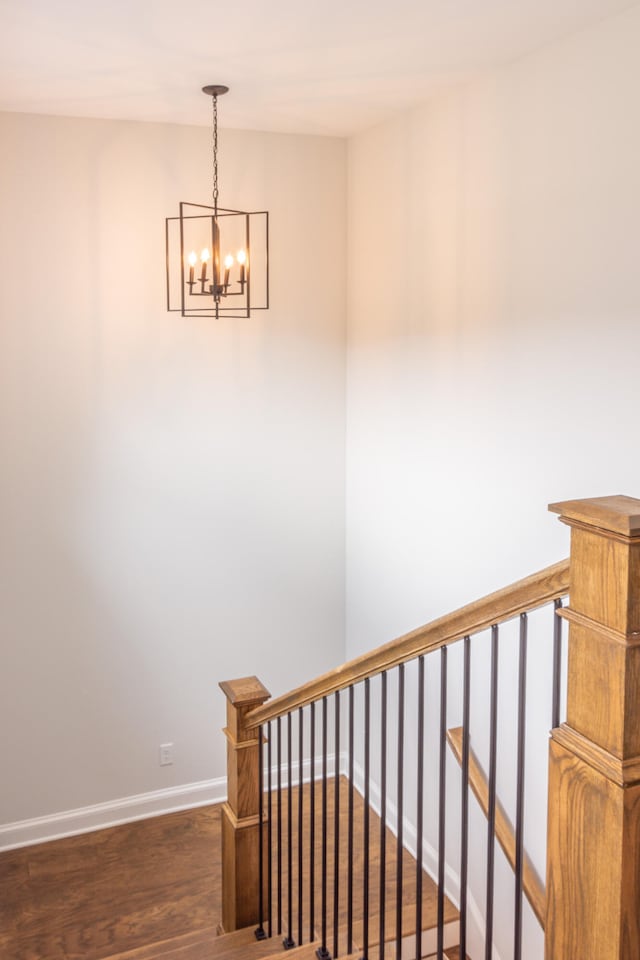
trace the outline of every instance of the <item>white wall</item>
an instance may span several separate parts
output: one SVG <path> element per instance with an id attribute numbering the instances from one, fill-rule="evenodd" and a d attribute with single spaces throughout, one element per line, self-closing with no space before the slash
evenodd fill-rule
<path id="1" fill-rule="evenodd" d="M 0 531 L 0 725 L 1 753 L 0 824 L 224 775 L 224 702 L 217 681 L 257 673 L 275 695 L 342 661 L 344 652 L 344 455 L 345 145 L 342 140 L 221 131 L 221 201 L 271 211 L 272 309 L 242 321 L 189 320 L 165 311 L 164 216 L 176 214 L 179 200 L 209 202 L 212 134 L 205 128 L 5 115 L 1 116 L 0 257 Z M 167 740 L 175 743 L 175 764 L 160 769 L 157 746 Z"/>
<path id="2" fill-rule="evenodd" d="M 207 129 L 2 115 L 0 333 L 0 745 L 4 762 L 0 793 L 0 824 L 224 775 L 220 679 L 256 672 L 275 694 L 344 660 L 344 340 L 345 262 L 350 270 L 347 366 L 347 656 L 373 646 L 567 554 L 568 534 L 545 510 L 552 499 L 636 491 L 639 461 L 635 425 L 640 299 L 636 252 L 640 204 L 638 104 L 640 16 L 637 8 L 350 142 L 348 205 L 342 141 L 223 131 L 221 147 L 222 200 L 272 214 L 272 310 L 243 321 L 184 320 L 164 311 L 163 219 L 181 200 L 208 200 L 211 137 Z M 528 774 L 534 798 L 527 824 L 527 847 L 541 863 L 545 770 L 536 760 Z M 158 767 L 158 743 L 176 743 L 176 765 Z M 437 723 L 437 671 L 429 676 L 429 707 Z M 534 696 L 548 698 L 548 684 L 534 668 Z M 509 805 L 514 785 L 501 774 L 500 795 Z M 458 722 L 459 692 L 453 685 L 451 723 Z"/>
<path id="3" fill-rule="evenodd" d="M 640 59 L 640 7 L 354 138 L 349 149 L 349 302 L 347 427 L 347 656 L 352 656 L 569 554 L 568 532 L 545 511 L 549 501 L 618 493 L 640 496 L 639 399 L 637 363 L 640 352 L 640 272 L 638 268 L 638 224 L 640 220 Z M 529 719 L 541 724 L 540 748 L 529 768 L 529 812 L 526 843 L 537 862 L 543 864 L 547 714 Z M 530 701 L 548 705 L 549 689 L 534 669 Z M 512 703 L 501 702 L 501 736 L 513 740 Z M 513 770 L 500 773 L 499 790 L 507 805 L 514 793 Z M 455 706 L 450 725 L 460 720 Z"/>

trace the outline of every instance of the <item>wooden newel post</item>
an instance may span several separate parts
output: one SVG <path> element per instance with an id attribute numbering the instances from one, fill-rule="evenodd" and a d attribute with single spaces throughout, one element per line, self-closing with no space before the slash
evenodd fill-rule
<path id="1" fill-rule="evenodd" d="M 260 799 L 259 791 L 260 745 L 256 729 L 247 730 L 245 720 L 248 712 L 269 699 L 270 694 L 255 676 L 219 683 L 227 698 L 227 726 L 224 731 L 227 739 L 227 766 L 228 798 L 222 809 L 222 925 L 226 933 L 259 922 L 259 833 Z"/>
<path id="2" fill-rule="evenodd" d="M 550 746 L 549 802 L 547 882 L 546 960 L 637 960 L 640 956 L 640 500 L 618 496 L 607 498 L 560 503 L 550 506 L 571 528 L 570 606 L 563 614 L 570 624 L 569 638 L 567 722 L 553 731 Z"/>

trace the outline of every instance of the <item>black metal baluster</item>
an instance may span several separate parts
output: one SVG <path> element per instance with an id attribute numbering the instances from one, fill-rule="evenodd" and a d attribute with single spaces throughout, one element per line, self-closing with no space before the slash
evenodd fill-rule
<path id="1" fill-rule="evenodd" d="M 445 881 L 446 803 L 446 737 L 447 707 L 447 648 L 442 646 L 441 654 L 440 724 L 439 783 L 439 807 L 438 874 L 437 915 L 437 960 L 443 960 L 444 954 L 444 917 Z"/>
<path id="2" fill-rule="evenodd" d="M 264 916 L 264 844 L 263 840 L 264 798 L 264 762 L 263 731 L 262 726 L 258 726 L 258 742 L 259 746 L 258 750 L 259 760 L 258 776 L 259 798 L 259 872 L 259 890 L 258 894 L 259 904 L 259 922 L 255 934 L 257 940 L 262 940 L 266 939 L 266 935 L 263 924 Z"/>
<path id="3" fill-rule="evenodd" d="M 321 946 L 317 949 L 316 954 L 319 960 L 330 960 L 330 954 L 327 948 L 327 815 L 327 696 L 322 698 L 322 867 L 321 890 L 321 908 L 322 912 L 321 923 Z"/>
<path id="4" fill-rule="evenodd" d="M 423 816 L 424 794 L 424 706 L 425 702 L 424 655 L 418 659 L 418 715 L 417 746 L 417 828 L 416 851 L 416 958 L 422 958 L 422 907 L 423 885 Z"/>
<path id="5" fill-rule="evenodd" d="M 347 883 L 347 954 L 351 953 L 353 948 L 353 851 L 354 841 L 353 804 L 354 745 L 354 689 L 352 685 L 349 689 L 349 725 L 348 729 L 349 757 L 348 778 L 349 782 L 348 805 L 348 859 L 347 868 L 348 872 Z"/>
<path id="6" fill-rule="evenodd" d="M 379 932 L 380 956 L 383 956 L 385 939 L 386 887 L 386 804 L 387 782 L 387 672 L 381 672 L 381 713 L 380 760 L 380 864 L 379 891 Z"/>
<path id="7" fill-rule="evenodd" d="M 334 886 L 333 919 L 333 956 L 338 958 L 339 897 L 340 829 L 340 771 L 339 767 L 340 761 L 340 692 L 336 691 L 334 696 L 335 704 L 335 728 L 334 733 L 335 737 L 334 786 L 335 790 L 334 799 Z"/>
<path id="8" fill-rule="evenodd" d="M 522 950 L 522 908 L 524 848 L 524 795 L 525 761 L 526 709 L 527 640 L 528 634 L 528 616 L 524 612 L 520 617 L 519 683 L 518 698 L 518 739 L 517 772 L 516 837 L 515 874 L 515 908 L 514 931 L 514 960 L 521 960 Z"/>
<path id="9" fill-rule="evenodd" d="M 277 790 L 276 794 L 277 804 L 276 835 L 276 840 L 277 848 L 276 852 L 277 870 L 277 932 L 279 936 L 282 931 L 282 793 L 282 775 L 281 736 L 281 717 L 277 717 Z"/>
<path id="10" fill-rule="evenodd" d="M 300 946 L 303 941 L 303 826 L 304 760 L 303 738 L 304 730 L 304 717 L 303 708 L 300 707 L 298 713 L 298 799 L 298 942 Z"/>
<path id="11" fill-rule="evenodd" d="M 557 728 L 560 724 L 561 675 L 562 647 L 562 619 L 559 613 L 563 606 L 561 600 L 554 601 L 554 633 L 553 656 L 553 681 L 552 704 L 552 728 Z"/>
<path id="12" fill-rule="evenodd" d="M 268 937 L 272 937 L 273 933 L 272 924 L 273 896 L 273 879 L 272 872 L 273 868 L 272 855 L 272 822 L 273 818 L 272 813 L 272 723 L 268 720 L 267 741 L 267 763 L 268 785 L 268 809 L 267 832 L 267 860 L 268 886 L 267 890 L 268 896 L 267 906 L 268 914 Z"/>
<path id="13" fill-rule="evenodd" d="M 397 754 L 397 861 L 396 884 L 396 957 L 401 960 L 402 956 L 403 900 L 403 831 L 404 821 L 403 808 L 404 786 L 404 701 L 405 679 L 405 665 L 401 663 L 398 667 L 398 709 Z M 381 947 L 384 953 L 384 942 Z"/>
<path id="14" fill-rule="evenodd" d="M 461 830 L 460 908 L 460 955 L 465 959 L 467 946 L 467 904 L 468 862 L 469 806 L 469 771 L 470 735 L 470 636 L 465 636 L 464 641 L 463 715 L 462 768 Z"/>
<path id="15" fill-rule="evenodd" d="M 491 629 L 491 682 L 490 705 L 490 743 L 488 817 L 488 831 L 486 911 L 485 960 L 492 960 L 493 935 L 494 897 L 495 828 L 496 801 L 497 749 L 497 695 L 498 673 L 498 628 L 495 624 Z"/>
<path id="16" fill-rule="evenodd" d="M 292 937 L 293 917 L 292 909 L 293 905 L 293 878 L 292 873 L 293 861 L 292 810 L 292 714 L 290 711 L 287 715 L 287 835 L 287 932 L 282 944 L 285 950 L 293 948 L 296 944 Z"/>
<path id="17" fill-rule="evenodd" d="M 369 854 L 370 832 L 370 810 L 369 806 L 370 800 L 370 681 L 367 677 L 364 682 L 365 695 L 364 700 L 364 784 L 363 841 L 364 845 L 363 866 L 363 960 L 368 960 L 369 936 Z"/>
<path id="18" fill-rule="evenodd" d="M 309 890 L 310 910 L 309 941 L 315 940 L 315 738 L 315 702 L 311 702 L 310 707 L 310 820 L 310 848 L 309 852 L 310 874 L 310 885 Z"/>

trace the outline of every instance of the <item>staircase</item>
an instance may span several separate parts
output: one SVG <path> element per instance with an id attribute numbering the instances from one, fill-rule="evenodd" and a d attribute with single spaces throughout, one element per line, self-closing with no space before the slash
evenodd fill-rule
<path id="1" fill-rule="evenodd" d="M 177 937 L 112 956 L 108 960 L 232 960 L 286 956 L 290 960 L 307 957 L 317 959 L 316 952 L 322 947 L 319 936 L 302 946 L 283 950 L 283 932 L 262 940 L 256 940 L 256 924 L 229 933 L 218 935 L 216 930 L 211 928 Z M 402 910 L 402 954 L 405 959 L 415 957 L 416 931 L 415 879 L 416 862 L 410 855 L 404 855 L 402 864 L 403 884 L 406 889 Z M 425 872 L 422 887 L 422 957 L 436 957 L 438 905 L 437 887 Z M 346 888 L 343 883 L 338 931 L 339 955 L 361 957 L 364 931 L 360 904 L 354 903 L 353 931 L 351 949 L 347 949 L 347 929 L 345 921 L 347 913 Z M 443 939 L 444 958 L 458 957 L 455 951 L 459 936 L 459 914 L 453 904 L 445 900 Z M 380 959 L 380 889 L 371 890 L 368 945 L 368 957 L 372 960 Z M 385 839 L 386 902 L 395 902 L 397 865 L 394 849 L 395 838 L 387 827 Z M 379 877 L 381 845 L 381 822 L 375 811 L 369 810 L 370 824 L 369 867 L 372 875 Z M 382 926 L 385 943 L 384 958 L 396 958 L 396 909 L 388 909 Z M 342 782 L 340 817 L 346 822 L 348 815 L 348 797 L 345 777 Z M 357 872 L 362 860 L 361 836 L 356 832 L 354 857 Z M 354 816 L 362 822 L 364 812 L 362 798 L 355 795 Z M 348 838 L 344 831 L 339 856 L 343 868 L 346 864 Z M 303 808 L 310 809 L 311 788 L 309 784 L 304 787 Z M 317 809 L 321 806 L 322 787 L 317 783 L 314 798 Z M 292 790 L 292 807 L 298 804 L 298 788 Z M 293 928 L 297 930 L 299 919 L 295 910 L 292 915 Z M 303 877 L 305 888 L 309 881 L 309 871 L 305 868 Z M 321 839 L 318 835 L 317 855 L 319 861 L 321 853 Z M 282 880 L 282 888 L 288 887 L 286 868 Z M 320 903 L 321 886 L 318 882 L 315 895 Z M 295 871 L 291 881 L 297 886 L 298 877 Z M 332 876 L 334 865 L 332 859 L 329 865 Z M 331 805 L 329 812 L 332 818 L 335 812 Z M 286 809 L 288 799 L 285 795 L 283 804 Z"/>
<path id="2" fill-rule="evenodd" d="M 260 960 L 264 957 L 311 958 L 359 957 L 368 960 L 490 960 L 495 956 L 523 958 L 523 913 L 528 907 L 544 932 L 546 960 L 636 960 L 640 955 L 640 871 L 637 857 L 640 811 L 640 502 L 623 496 L 554 504 L 553 508 L 572 529 L 572 560 L 559 563 L 430 624 L 273 700 L 255 676 L 220 684 L 227 698 L 228 800 L 222 810 L 223 924 L 228 933 L 201 931 L 114 956 L 107 960 Z M 525 825 L 528 665 L 531 647 L 537 659 L 546 648 L 551 658 L 548 851 L 546 892 L 525 852 Z M 512 693 L 515 706 L 513 774 L 517 787 L 511 818 L 498 797 L 498 724 L 503 682 Z M 513 943 L 500 945 L 495 913 L 496 857 L 503 854 L 514 872 Z M 472 685 L 478 662 L 487 667 L 482 701 L 488 735 L 483 757 L 475 752 Z M 568 677 L 562 669 L 562 621 L 571 623 Z M 485 859 L 478 884 L 478 816 L 482 816 Z M 502 677 L 505 645 L 510 648 L 511 676 Z M 547 624 L 552 643 L 543 644 L 540 623 Z M 483 901 L 481 919 L 468 905 Z M 452 829 L 456 839 L 455 862 L 450 854 Z M 561 704 L 567 700 L 567 723 L 562 723 Z M 563 606 L 571 584 L 571 607 Z M 451 760 L 460 764 L 452 777 Z"/>
<path id="3" fill-rule="evenodd" d="M 275 938 L 260 941 L 256 940 L 254 927 L 249 927 L 216 937 L 214 930 L 202 930 L 115 955 L 106 960 L 262 960 L 269 957 L 291 960 L 317 960 L 317 952 L 321 945 L 320 939 L 301 946 L 283 951 L 281 939 Z M 459 948 L 446 946 L 443 955 L 444 960 L 460 960 Z M 435 913 L 431 918 L 426 918 L 425 934 L 433 933 L 436 922 Z M 379 944 L 371 941 L 370 960 L 376 960 L 380 957 Z M 408 953 L 403 951 L 403 956 L 411 956 L 410 950 L 412 937 L 411 924 L 406 927 Z M 383 955 L 390 960 L 396 956 L 394 946 L 387 944 Z M 340 955 L 361 957 L 362 946 L 355 943 L 352 953 Z M 422 954 L 430 960 L 436 960 L 437 953 Z M 451 926 L 452 933 L 458 929 L 454 922 Z"/>
<path id="4" fill-rule="evenodd" d="M 216 936 L 216 930 L 205 930 L 181 936 L 113 956 L 106 960 L 246 960 L 262 960 L 262 958 L 286 956 L 290 960 L 313 958 L 318 944 L 309 944 L 294 950 L 284 951 L 279 940 L 256 941 L 254 926 L 226 934 Z"/>
<path id="5" fill-rule="evenodd" d="M 283 960 L 317 960 L 316 952 L 320 945 L 319 941 L 301 947 L 283 951 L 279 943 L 268 944 L 256 942 L 254 928 L 247 928 L 233 933 L 214 937 L 206 930 L 168 940 L 143 948 L 115 955 L 107 960 L 262 960 L 262 958 L 273 957 Z M 444 960 L 460 960 L 459 948 L 445 948 Z M 427 960 L 436 960 L 436 954 L 431 954 Z M 352 956 L 360 956 L 360 950 L 355 950 Z M 393 956 L 385 951 L 385 956 Z"/>

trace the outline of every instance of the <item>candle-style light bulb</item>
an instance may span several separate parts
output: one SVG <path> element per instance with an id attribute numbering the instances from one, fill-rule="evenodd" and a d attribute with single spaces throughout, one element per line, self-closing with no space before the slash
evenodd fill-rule
<path id="1" fill-rule="evenodd" d="M 200 258 L 202 263 L 201 274 L 200 278 L 201 282 L 205 282 L 207 278 L 207 264 L 210 258 L 210 252 L 208 248 L 204 248 L 201 253 Z"/>
<path id="2" fill-rule="evenodd" d="M 236 259 L 240 266 L 240 283 L 244 285 L 245 279 L 245 266 L 247 258 L 245 249 L 242 249 L 237 252 Z"/>
<path id="3" fill-rule="evenodd" d="M 225 288 L 229 286 L 230 270 L 234 263 L 234 259 L 233 255 L 229 254 L 225 257 L 224 264 L 225 268 L 224 279 L 224 284 Z"/>
<path id="4" fill-rule="evenodd" d="M 192 250 L 188 256 L 189 270 L 189 284 L 194 284 L 194 270 L 197 260 L 197 256 L 196 252 Z"/>

